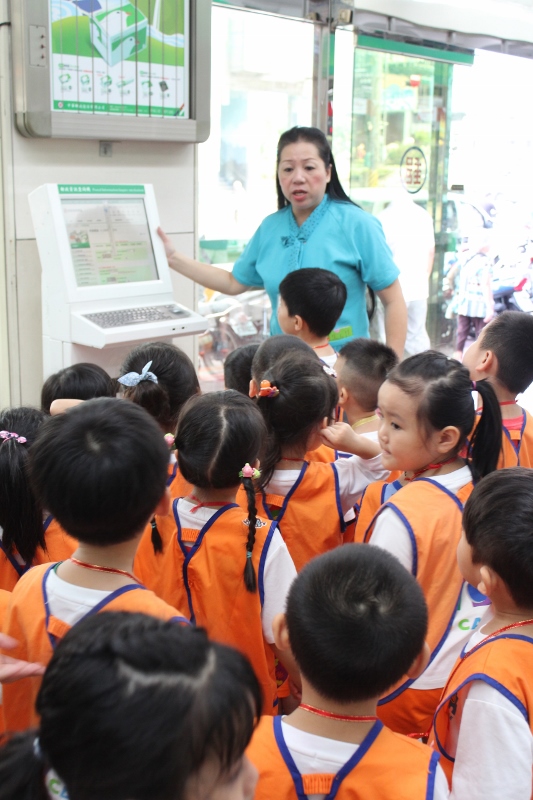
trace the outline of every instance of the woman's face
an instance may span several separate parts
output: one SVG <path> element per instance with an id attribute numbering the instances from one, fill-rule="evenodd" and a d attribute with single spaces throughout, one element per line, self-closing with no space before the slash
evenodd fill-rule
<path id="1" fill-rule="evenodd" d="M 327 186 L 331 178 L 331 167 L 326 167 L 318 152 L 316 145 L 305 141 L 299 141 L 282 148 L 278 170 L 278 177 L 284 195 L 291 205 L 295 218 L 301 224 L 323 200 Z"/>

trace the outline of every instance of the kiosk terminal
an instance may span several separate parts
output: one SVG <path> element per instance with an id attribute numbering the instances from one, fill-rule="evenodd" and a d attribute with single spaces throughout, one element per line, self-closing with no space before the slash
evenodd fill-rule
<path id="1" fill-rule="evenodd" d="M 43 363 L 44 379 L 60 369 L 82 361 L 97 363 L 114 376 L 128 351 L 137 343 L 171 338 L 203 332 L 207 329 L 206 319 L 175 302 L 169 269 L 162 241 L 157 234 L 159 220 L 153 187 L 149 184 L 96 185 L 46 184 L 28 195 L 42 269 Z"/>

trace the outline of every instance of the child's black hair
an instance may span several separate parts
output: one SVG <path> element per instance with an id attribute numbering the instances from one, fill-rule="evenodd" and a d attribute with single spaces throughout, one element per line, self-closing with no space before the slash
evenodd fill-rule
<path id="1" fill-rule="evenodd" d="M 246 396 L 249 396 L 249 388 L 252 375 L 252 361 L 259 347 L 259 343 L 243 345 L 230 352 L 224 363 L 224 378 L 225 388 L 235 390 Z"/>
<path id="2" fill-rule="evenodd" d="M 298 355 L 291 352 L 280 359 L 260 377 L 260 381 L 268 381 L 279 393 L 275 396 L 257 398 L 257 403 L 266 422 L 268 433 L 265 450 L 261 462 L 260 486 L 264 488 L 270 481 L 277 464 L 281 460 L 283 447 L 305 447 L 311 435 L 324 418 L 332 419 L 335 407 L 338 401 L 338 393 L 335 380 L 326 373 L 323 363 L 318 358 L 306 354 Z"/>
<path id="3" fill-rule="evenodd" d="M 498 361 L 497 380 L 510 392 L 517 394 L 524 392 L 533 381 L 533 316 L 526 313 L 510 311 L 505 311 L 494 319 L 481 333 L 481 348 L 493 351 Z"/>
<path id="4" fill-rule="evenodd" d="M 197 375 L 190 359 L 182 350 L 168 342 L 149 342 L 137 346 L 128 355 L 121 368 L 121 377 L 131 372 L 141 373 L 146 364 L 151 362 L 150 371 L 157 377 L 157 383 L 151 380 L 143 380 L 135 386 L 123 386 L 124 397 L 145 408 L 158 423 L 163 432 L 175 433 L 178 418 L 182 407 L 189 398 L 199 393 L 200 389 Z"/>
<path id="5" fill-rule="evenodd" d="M 363 338 L 356 338 L 344 345 L 339 353 L 345 362 L 339 374 L 340 384 L 345 386 L 365 411 L 372 412 L 376 409 L 378 391 L 388 374 L 398 363 L 398 357 L 394 350 L 382 343 L 371 339 Z"/>
<path id="6" fill-rule="evenodd" d="M 45 548 L 45 536 L 43 526 L 43 509 L 30 484 L 27 472 L 30 447 L 47 417 L 44 411 L 27 407 L 4 409 L 0 414 L 0 432 L 19 435 L 12 438 L 0 438 L 0 525 L 2 529 L 2 545 L 7 554 L 18 553 L 27 565 L 32 563 L 37 547 Z M 18 441 L 22 438 L 27 441 Z"/>
<path id="7" fill-rule="evenodd" d="M 345 285 L 339 277 L 329 270 L 318 268 L 303 268 L 289 273 L 281 282 L 279 286 L 279 292 L 281 299 L 285 302 L 290 318 L 299 315 L 308 326 L 311 333 L 318 337 L 325 337 L 332 332 L 345 306 L 347 295 L 347 290 Z"/>
<path id="8" fill-rule="evenodd" d="M 386 379 L 405 393 L 419 399 L 417 413 L 420 424 L 428 432 L 451 426 L 457 427 L 461 435 L 457 447 L 458 454 L 474 427 L 475 411 L 472 396 L 473 385 L 467 368 L 458 362 L 436 351 L 427 351 L 407 358 L 391 371 Z M 484 403 L 478 424 L 472 434 L 468 450 L 474 479 L 479 479 L 496 469 L 502 445 L 501 434 L 501 411 L 495 392 L 487 380 L 476 382 L 475 388 Z"/>
<path id="9" fill-rule="evenodd" d="M 61 370 L 47 378 L 43 385 L 41 393 L 41 408 L 49 414 L 52 401 L 59 399 L 70 399 L 87 400 L 99 397 L 115 397 L 117 390 L 116 382 L 100 366 L 90 363 L 78 363 Z"/>
<path id="10" fill-rule="evenodd" d="M 309 356 L 314 359 L 319 363 L 321 363 L 316 353 L 307 343 L 295 336 L 281 334 L 270 337 L 261 343 L 252 361 L 252 377 L 256 382 L 258 386 L 264 375 L 279 359 L 283 357 L 289 352 L 296 355 L 302 353 Z"/>
<path id="11" fill-rule="evenodd" d="M 427 609 L 422 591 L 416 581 L 397 559 L 379 548 L 361 544 L 350 544 L 315 558 L 304 567 L 292 585 L 287 599 L 286 618 L 291 650 L 303 675 L 321 696 L 342 703 L 356 702 L 380 696 L 389 689 L 406 673 L 422 650 L 427 630 Z"/>
<path id="12" fill-rule="evenodd" d="M 222 775 L 229 773 L 242 756 L 261 712 L 261 696 L 258 682 L 248 661 L 234 649 L 209 641 L 203 630 L 178 625 L 141 614 L 111 612 L 89 616 L 73 627 L 59 643 L 45 674 L 37 701 L 40 729 L 16 735 L 0 750 L 0 797 L 4 800 L 41 800 L 47 796 L 44 783 L 51 768 L 63 783 L 71 800 L 184 800 L 188 783 L 209 759 L 214 761 Z"/>
<path id="13" fill-rule="evenodd" d="M 69 534 L 84 543 L 102 546 L 129 541 L 144 528 L 165 492 L 168 468 L 168 447 L 155 421 L 142 408 L 118 399 L 101 398 L 91 400 L 45 422 L 30 452 L 30 476 L 37 495 L 43 505 Z"/>
<path id="14" fill-rule="evenodd" d="M 262 446 L 266 436 L 266 428 L 260 412 L 252 400 L 236 391 L 229 390 L 224 392 L 215 392 L 193 398 L 184 406 L 178 422 L 177 443 L 179 466 L 184 478 L 195 487 L 206 489 L 222 489 L 236 487 L 241 480 L 247 496 L 248 506 L 248 535 L 244 557 L 244 581 L 249 592 L 256 592 L 256 576 L 251 557 L 255 541 L 257 516 L 254 485 L 251 477 L 238 477 L 246 463 L 253 465 L 260 455 Z"/>
<path id="15" fill-rule="evenodd" d="M 533 609 L 533 469 L 514 467 L 496 471 L 479 482 L 465 504 L 463 519 L 463 526 L 467 542 L 471 546 L 473 563 L 490 567 L 504 580 L 515 603 L 522 608 Z"/>

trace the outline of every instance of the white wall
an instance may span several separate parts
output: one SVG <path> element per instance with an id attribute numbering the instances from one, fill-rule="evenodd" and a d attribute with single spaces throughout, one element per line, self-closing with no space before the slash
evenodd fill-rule
<path id="1" fill-rule="evenodd" d="M 18 364 L 11 363 L 11 403 L 38 404 L 42 379 L 40 266 L 27 197 L 38 186 L 45 183 L 150 183 L 154 185 L 162 226 L 173 238 L 177 247 L 189 256 L 194 255 L 195 207 L 195 146 L 171 143 L 135 142 L 113 142 L 112 157 L 100 157 L 98 141 L 25 139 L 12 126 L 12 181 L 4 181 L 4 203 L 13 202 L 16 252 L 16 286 L 12 286 L 8 302 L 8 314 L 12 327 L 17 314 L 18 346 Z M 194 306 L 194 283 L 175 274 L 175 299 L 189 307 Z M 175 342 L 194 358 L 194 337 L 183 337 Z M 11 361 L 17 357 L 11 347 Z"/>

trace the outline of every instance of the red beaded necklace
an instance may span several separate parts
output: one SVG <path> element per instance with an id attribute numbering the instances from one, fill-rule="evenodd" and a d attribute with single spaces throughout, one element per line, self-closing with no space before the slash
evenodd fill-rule
<path id="1" fill-rule="evenodd" d="M 372 722 L 377 721 L 378 717 L 374 715 L 360 716 L 346 715 L 338 714 L 320 709 L 308 704 L 301 703 L 299 707 L 302 710 L 316 715 L 322 717 L 335 720 L 349 722 Z"/>
<path id="2" fill-rule="evenodd" d="M 315 346 L 313 346 L 313 349 L 321 349 L 330 346 L 330 342 L 329 341 L 324 344 Z"/>
<path id="3" fill-rule="evenodd" d="M 426 472 L 432 469 L 438 469 L 448 464 L 453 462 L 457 459 L 457 455 L 454 456 L 444 461 L 437 463 L 427 465 L 423 468 L 419 470 L 413 472 L 413 475 L 411 477 L 407 477 L 404 472 L 405 481 L 409 482 L 413 480 L 421 475 Z"/>
<path id="4" fill-rule="evenodd" d="M 513 405 L 517 404 L 516 401 L 517 400 L 509 400 L 507 401 L 502 401 L 498 404 L 501 406 L 509 405 Z"/>
<path id="5" fill-rule="evenodd" d="M 296 462 L 300 463 L 304 461 L 306 459 L 302 458 L 282 457 L 281 460 L 283 461 Z"/>
<path id="6" fill-rule="evenodd" d="M 73 556 L 71 556 L 69 560 L 73 563 L 83 568 L 101 572 L 123 575 L 131 579 L 141 585 L 141 581 L 133 574 L 121 569 L 96 565 L 81 561 Z"/>

